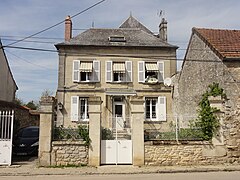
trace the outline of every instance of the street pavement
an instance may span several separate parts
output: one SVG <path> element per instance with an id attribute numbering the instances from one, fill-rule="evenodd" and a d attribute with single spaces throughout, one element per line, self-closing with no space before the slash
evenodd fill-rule
<path id="1" fill-rule="evenodd" d="M 124 175 L 122 174 L 128 175 L 133 174 L 131 175 L 144 174 L 156 174 L 179 173 L 184 173 L 215 172 L 227 172 L 240 171 L 240 165 L 231 165 L 197 166 L 144 166 L 140 167 L 128 165 L 110 165 L 97 167 L 69 167 L 65 168 L 55 167 L 38 167 L 38 159 L 36 158 L 27 159 L 13 162 L 13 165 L 9 166 L 0 166 L 0 177 L 6 176 L 10 177 L 11 176 L 39 176 L 52 175 L 50 176 L 57 175 L 67 175 L 65 176 L 72 175 Z"/>

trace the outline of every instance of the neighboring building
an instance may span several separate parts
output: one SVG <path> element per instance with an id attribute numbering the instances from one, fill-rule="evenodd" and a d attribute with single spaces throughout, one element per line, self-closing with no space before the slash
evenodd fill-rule
<path id="1" fill-rule="evenodd" d="M 0 90 L 0 100 L 2 101 L 13 102 L 15 98 L 15 94 L 18 88 L 11 72 L 4 50 L 2 47 L 1 39 L 0 41 L 0 77 L 0 83 L 1 81 Z"/>
<path id="2" fill-rule="evenodd" d="M 172 101 L 171 88 L 164 85 L 164 79 L 169 78 L 176 73 L 176 51 L 177 47 L 167 43 L 166 27 L 167 23 L 164 19 L 160 25 L 160 35 L 164 38 L 162 39 L 156 36 L 149 30 L 131 15 L 118 29 L 98 29 L 92 28 L 84 32 L 73 38 L 71 36 L 71 20 L 66 18 L 65 42 L 56 45 L 59 52 L 59 77 L 57 97 L 59 103 L 63 103 L 64 111 L 58 111 L 57 124 L 67 127 L 79 123 L 88 121 L 88 97 L 93 96 L 99 96 L 103 102 L 102 105 L 102 117 L 104 126 L 111 129 L 112 119 L 117 116 L 122 116 L 128 119 L 131 117 L 131 104 L 129 100 L 131 96 L 138 96 L 145 99 L 145 122 L 157 122 L 158 126 L 160 122 L 168 122 L 168 115 L 172 115 Z"/>
<path id="3" fill-rule="evenodd" d="M 110 130 L 115 135 L 115 127 L 119 133 L 118 138 L 127 139 L 131 138 L 134 144 L 132 153 L 130 144 L 129 149 L 129 154 L 125 152 L 123 157 L 130 157 L 128 161 L 122 161 L 121 163 L 132 164 L 131 156 L 125 156 L 133 153 L 133 160 L 135 165 L 139 164 L 143 165 L 144 153 L 144 143 L 143 134 L 144 130 L 159 129 L 163 130 L 168 128 L 172 121 L 172 87 L 163 85 L 166 78 L 170 79 L 176 72 L 176 51 L 177 47 L 172 45 L 167 42 L 167 23 L 164 18 L 159 26 L 159 35 L 155 35 L 131 15 L 119 28 L 113 29 L 103 29 L 91 28 L 72 38 L 72 23 L 70 17 L 67 17 L 65 21 L 65 42 L 61 43 L 55 45 L 59 53 L 59 74 L 57 94 L 58 105 L 57 116 L 57 126 L 63 125 L 65 127 L 75 127 L 80 124 L 87 124 L 91 121 L 98 121 L 98 119 L 90 119 L 90 112 L 95 118 L 99 110 L 91 108 L 99 103 L 101 128 Z M 115 154 L 103 150 L 104 144 L 101 147 L 101 163 L 112 163 L 116 161 L 102 162 L 108 159 L 104 156 Z M 135 140 L 131 137 L 131 133 L 135 133 Z M 134 128 L 133 122 L 140 125 Z M 100 158 L 97 153 L 95 160 Z M 92 97 L 99 98 L 92 101 Z M 97 125 L 96 132 L 98 132 Z"/>
<path id="4" fill-rule="evenodd" d="M 239 94 L 240 72 L 240 30 L 227 30 L 211 29 L 193 28 L 192 33 L 180 74 L 179 73 L 178 83 L 175 84 L 174 102 L 175 110 L 179 118 L 186 120 L 192 120 L 197 114 L 198 103 L 199 103 L 203 93 L 205 93 L 208 88 L 208 86 L 214 82 L 219 83 L 220 87 L 222 87 L 226 93 L 228 99 L 227 103 L 229 107 L 234 110 L 238 102 Z"/>

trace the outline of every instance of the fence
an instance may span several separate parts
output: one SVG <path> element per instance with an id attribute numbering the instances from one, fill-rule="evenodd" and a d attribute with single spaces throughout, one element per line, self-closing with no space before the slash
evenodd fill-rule
<path id="1" fill-rule="evenodd" d="M 85 140 L 85 142 L 89 134 L 89 128 L 88 124 L 84 125 L 80 125 L 76 128 L 63 128 L 62 126 L 56 127 L 55 126 L 53 136 L 53 140 L 70 140 L 68 139 L 75 140 Z"/>
<path id="2" fill-rule="evenodd" d="M 0 111 L 0 165 L 11 165 L 12 152 L 12 148 L 13 130 L 13 125 L 14 111 Z"/>
<path id="3" fill-rule="evenodd" d="M 202 136 L 202 132 L 200 128 L 195 127 L 191 126 L 191 121 L 187 120 L 186 119 L 196 119 L 196 117 L 195 116 L 189 117 L 189 115 L 185 120 L 184 118 L 180 118 L 175 116 L 168 116 L 167 119 L 171 121 L 165 122 L 163 122 L 159 125 L 154 125 L 154 122 L 151 122 L 151 127 L 148 127 L 144 129 L 144 139 L 145 141 L 152 140 L 176 140 L 174 141 L 183 140 L 203 140 Z"/>

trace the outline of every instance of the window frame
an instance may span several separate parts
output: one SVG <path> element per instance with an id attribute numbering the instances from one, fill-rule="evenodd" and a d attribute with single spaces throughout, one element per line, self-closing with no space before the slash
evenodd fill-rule
<path id="1" fill-rule="evenodd" d="M 145 106 L 144 104 L 145 110 L 145 120 L 150 121 L 157 121 L 158 119 L 158 112 L 157 107 L 158 101 L 158 97 L 145 97 Z M 150 116 L 148 119 L 147 114 L 147 101 L 150 101 L 150 110 L 149 114 L 150 112 Z M 153 100 L 155 100 L 155 116 L 157 117 L 153 118 Z"/>
<path id="2" fill-rule="evenodd" d="M 79 110 L 79 120 L 82 121 L 89 121 L 89 111 L 88 98 L 85 98 L 79 97 L 79 108 L 78 106 Z M 84 101 L 84 106 L 83 106 L 84 108 L 83 116 L 82 114 L 82 103 L 81 105 L 82 101 Z M 83 117 L 85 118 L 82 118 Z"/>

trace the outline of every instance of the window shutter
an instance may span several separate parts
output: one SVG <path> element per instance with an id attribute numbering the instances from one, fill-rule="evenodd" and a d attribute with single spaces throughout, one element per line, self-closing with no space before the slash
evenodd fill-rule
<path id="1" fill-rule="evenodd" d="M 79 97 L 77 96 L 72 96 L 71 99 L 71 121 L 78 121 L 79 111 Z"/>
<path id="2" fill-rule="evenodd" d="M 138 64 L 138 82 L 145 82 L 145 62 L 143 61 L 139 61 Z"/>
<path id="3" fill-rule="evenodd" d="M 162 61 L 158 61 L 158 64 L 157 62 L 159 71 L 158 80 L 159 82 L 163 82 L 164 80 L 164 62 Z"/>
<path id="4" fill-rule="evenodd" d="M 94 62 L 93 60 L 93 79 L 91 79 L 95 82 L 100 82 L 100 61 L 95 60 Z"/>
<path id="5" fill-rule="evenodd" d="M 125 62 L 126 72 L 126 81 L 128 82 L 132 82 L 132 61 L 127 61 Z"/>
<path id="6" fill-rule="evenodd" d="M 80 70 L 79 72 L 80 66 L 80 61 L 78 60 L 74 60 L 73 63 L 73 82 L 79 82 L 80 80 Z"/>
<path id="7" fill-rule="evenodd" d="M 106 64 L 106 82 L 112 82 L 112 61 L 107 61 Z"/>
<path id="8" fill-rule="evenodd" d="M 165 121 L 167 120 L 166 113 L 166 97 L 162 96 L 158 97 L 158 103 L 157 105 L 158 115 L 157 119 L 161 121 Z"/>

